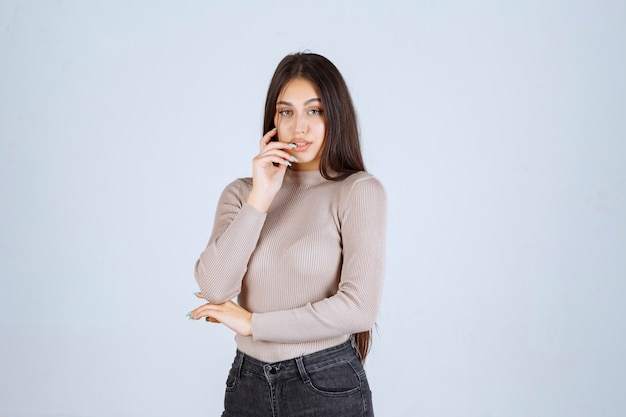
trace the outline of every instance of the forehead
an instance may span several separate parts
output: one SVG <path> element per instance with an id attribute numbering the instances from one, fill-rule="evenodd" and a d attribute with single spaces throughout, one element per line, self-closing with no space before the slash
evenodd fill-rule
<path id="1" fill-rule="evenodd" d="M 294 78 L 286 83 L 281 90 L 278 97 L 278 101 L 297 101 L 301 100 L 305 101 L 314 98 L 320 98 L 319 92 L 314 84 L 309 80 L 302 78 Z"/>

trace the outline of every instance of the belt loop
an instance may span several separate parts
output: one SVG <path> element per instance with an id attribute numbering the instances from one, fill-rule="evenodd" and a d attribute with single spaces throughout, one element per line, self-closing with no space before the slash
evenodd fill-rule
<path id="1" fill-rule="evenodd" d="M 304 383 L 307 384 L 310 382 L 310 379 L 303 363 L 303 357 L 299 357 L 295 359 L 300 375 Z"/>
<path id="2" fill-rule="evenodd" d="M 241 351 L 237 350 L 237 354 L 235 359 L 234 364 L 233 364 L 236 370 L 236 374 L 237 378 L 241 378 L 241 371 L 245 355 Z"/>

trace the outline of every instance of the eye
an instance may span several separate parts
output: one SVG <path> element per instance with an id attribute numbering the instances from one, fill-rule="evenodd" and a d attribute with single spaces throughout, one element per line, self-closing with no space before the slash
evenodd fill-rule
<path id="1" fill-rule="evenodd" d="M 293 114 L 293 111 L 288 109 L 283 109 L 285 110 L 280 110 L 279 109 L 278 114 L 284 116 L 289 116 Z"/>
<path id="2" fill-rule="evenodd" d="M 312 115 L 321 115 L 323 114 L 323 110 L 319 109 L 311 109 L 310 111 L 309 109 L 309 114 Z"/>

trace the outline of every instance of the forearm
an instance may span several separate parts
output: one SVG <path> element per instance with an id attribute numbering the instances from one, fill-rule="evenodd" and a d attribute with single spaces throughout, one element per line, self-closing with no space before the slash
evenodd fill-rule
<path id="1" fill-rule="evenodd" d="M 300 343 L 324 339 L 366 331 L 372 328 L 376 319 L 380 297 L 380 290 L 374 290 L 372 294 L 364 298 L 347 292 L 339 292 L 335 295 L 324 300 L 295 309 L 263 313 L 253 313 L 252 318 L 252 335 L 255 341 L 265 341 L 281 343 Z"/>
<path id="2" fill-rule="evenodd" d="M 201 254 L 195 265 L 194 275 L 204 297 L 209 303 L 222 303 L 233 298 L 239 294 L 243 277 L 246 272 L 249 259 L 256 246 L 266 215 L 245 203 L 240 210 L 222 234 L 212 237 L 210 242 Z"/>

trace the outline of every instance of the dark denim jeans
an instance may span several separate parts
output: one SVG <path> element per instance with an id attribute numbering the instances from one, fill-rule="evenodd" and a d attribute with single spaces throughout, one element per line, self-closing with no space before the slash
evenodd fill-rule
<path id="1" fill-rule="evenodd" d="M 371 394 L 364 369 L 350 341 L 340 345 L 294 359 L 271 364 L 265 363 L 250 357 L 238 351 L 227 379 L 225 399 L 225 410 L 221 417 L 295 417 L 308 416 L 373 417 Z"/>

